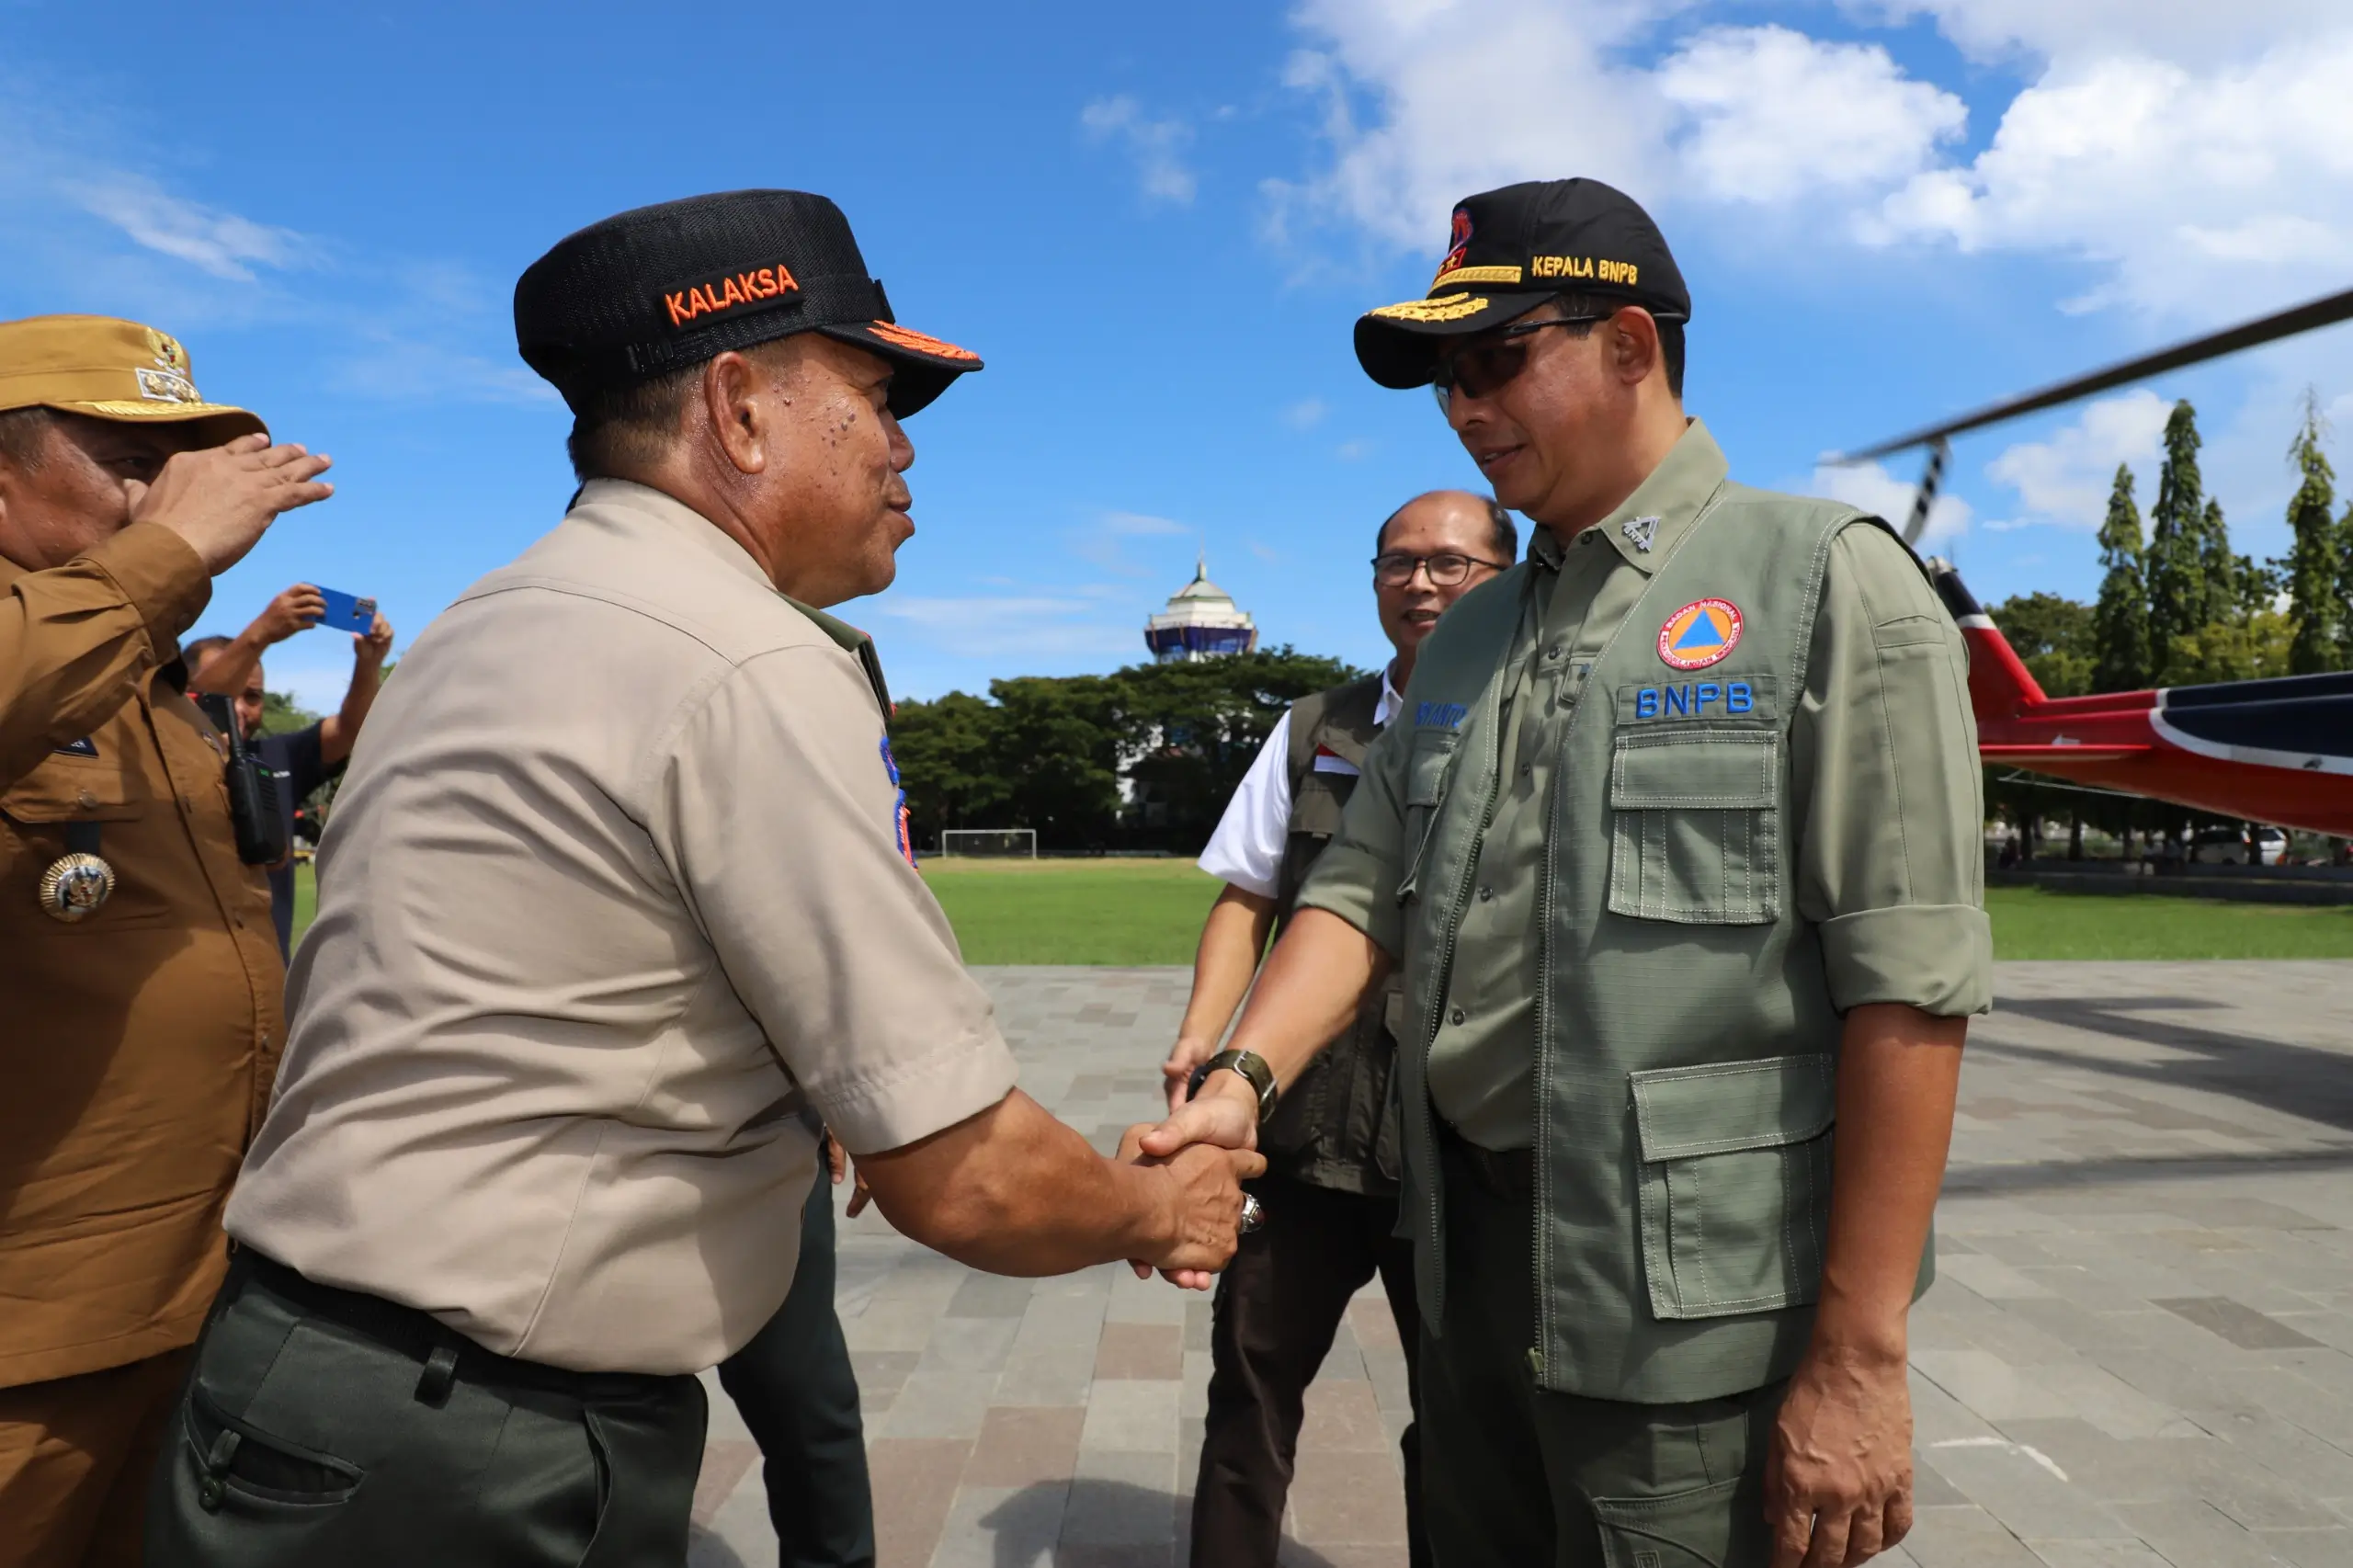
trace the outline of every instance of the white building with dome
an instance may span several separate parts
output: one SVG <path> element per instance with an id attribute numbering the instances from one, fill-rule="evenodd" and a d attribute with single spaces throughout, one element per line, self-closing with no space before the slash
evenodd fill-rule
<path id="1" fill-rule="evenodd" d="M 1144 639 L 1157 661 L 1192 661 L 1247 653 L 1255 649 L 1258 634 L 1252 617 L 1239 609 L 1231 597 L 1207 578 L 1205 551 L 1198 562 L 1196 577 L 1168 599 L 1163 611 L 1147 619 Z"/>

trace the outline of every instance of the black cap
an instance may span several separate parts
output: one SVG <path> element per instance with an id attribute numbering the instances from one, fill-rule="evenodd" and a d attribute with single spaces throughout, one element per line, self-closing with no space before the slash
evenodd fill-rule
<path id="1" fill-rule="evenodd" d="M 1449 247 L 1426 298 L 1376 309 L 1358 320 L 1354 342 L 1360 364 L 1378 384 L 1403 390 L 1432 381 L 1436 346 L 1429 339 L 1478 333 L 1508 323 L 1557 294 L 1574 293 L 1622 298 L 1663 321 L 1688 321 L 1691 311 L 1688 290 L 1662 234 L 1645 211 L 1627 195 L 1595 179 L 1576 178 L 1514 185 L 1468 198 L 1453 210 Z"/>
<path id="2" fill-rule="evenodd" d="M 958 375 L 983 366 L 968 350 L 895 324 L 881 283 L 870 276 L 847 222 L 835 204 L 820 195 L 787 190 L 744 190 L 695 197 L 634 210 L 590 225 L 563 239 L 524 272 L 517 286 L 514 305 L 518 350 L 529 367 L 555 386 L 576 414 L 586 395 L 705 362 L 718 354 L 813 330 L 874 353 L 894 363 L 889 407 L 904 418 L 931 403 Z"/>

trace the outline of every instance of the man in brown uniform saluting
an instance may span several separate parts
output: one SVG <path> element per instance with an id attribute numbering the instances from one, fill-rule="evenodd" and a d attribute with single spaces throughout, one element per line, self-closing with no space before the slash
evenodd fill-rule
<path id="1" fill-rule="evenodd" d="M 270 1086 L 278 1044 L 281 973 L 261 869 L 240 864 L 229 815 L 219 736 L 188 698 L 176 641 L 209 601 L 211 577 L 243 557 L 278 512 L 325 497 L 327 460 L 270 443 L 256 415 L 200 400 L 176 341 L 130 321 L 53 315 L 0 324 L 0 1568 L 136 1562 L 151 1460 L 225 1260 L 222 1205 Z"/>

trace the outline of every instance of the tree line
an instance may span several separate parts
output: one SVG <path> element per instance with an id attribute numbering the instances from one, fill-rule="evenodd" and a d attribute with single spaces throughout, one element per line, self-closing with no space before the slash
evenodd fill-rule
<path id="1" fill-rule="evenodd" d="M 2119 465 L 2098 540 L 2103 577 L 2096 602 L 2088 605 L 2047 592 L 2014 597 L 1988 611 L 2048 695 L 2060 697 L 2353 669 L 2353 505 L 2338 512 L 2318 398 L 2309 392 L 2288 456 L 2301 482 L 2286 510 L 2291 542 L 2286 555 L 2261 562 L 2233 551 L 2223 508 L 2204 492 L 2198 459 L 2201 444 L 2192 403 L 2179 401 L 2167 417 L 2156 494 L 2144 528 L 2130 466 Z M 2078 853 L 2086 825 L 2122 835 L 2138 829 L 2174 831 L 2195 815 L 2198 826 L 2223 822 L 2161 803 L 2084 793 L 1989 768 L 1988 808 L 2016 825 L 2063 818 L 2071 824 L 2071 853 Z"/>
<path id="2" fill-rule="evenodd" d="M 1283 648 L 1195 662 L 1145 663 L 1099 676 L 992 680 L 987 699 L 955 690 L 933 701 L 899 701 L 890 726 L 917 847 L 931 849 L 943 828 L 1033 828 L 1041 851 L 1199 851 L 1282 712 L 1298 698 L 1356 678 L 1364 673 L 1340 661 Z"/>

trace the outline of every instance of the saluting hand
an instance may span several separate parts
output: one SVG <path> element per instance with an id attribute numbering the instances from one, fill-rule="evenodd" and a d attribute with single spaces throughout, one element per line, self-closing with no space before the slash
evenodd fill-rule
<path id="1" fill-rule="evenodd" d="M 125 481 L 132 521 L 154 521 L 180 534 L 203 560 L 209 573 L 215 576 L 243 558 L 279 513 L 328 498 L 334 487 L 316 479 L 332 462 L 324 456 L 312 456 L 301 445 L 271 445 L 266 436 L 256 432 L 216 448 L 173 455 L 152 484 Z"/>

